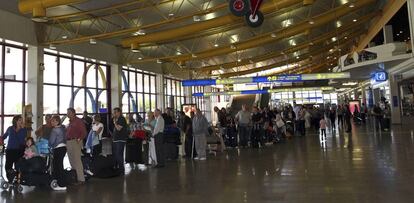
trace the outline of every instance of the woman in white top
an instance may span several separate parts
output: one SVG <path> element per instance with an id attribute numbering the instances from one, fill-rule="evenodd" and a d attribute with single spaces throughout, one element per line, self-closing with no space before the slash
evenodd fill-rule
<path id="1" fill-rule="evenodd" d="M 100 115 L 95 115 L 93 119 L 92 127 L 91 130 L 95 132 L 96 138 L 95 137 L 93 141 L 93 145 L 92 156 L 95 157 L 102 153 L 102 137 L 104 125 L 101 123 L 101 119 Z"/>
<path id="2" fill-rule="evenodd" d="M 149 142 L 148 162 L 148 164 L 153 165 L 157 165 L 157 159 L 155 147 L 155 142 L 154 137 L 151 136 L 148 140 Z M 156 121 L 153 112 L 148 112 L 147 115 L 147 119 L 145 123 L 144 124 L 144 128 L 147 130 L 151 131 L 151 135 L 152 135 L 155 127 Z"/>

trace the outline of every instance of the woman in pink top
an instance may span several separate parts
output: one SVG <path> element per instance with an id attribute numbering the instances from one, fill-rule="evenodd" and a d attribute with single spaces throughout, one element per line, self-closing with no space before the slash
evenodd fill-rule
<path id="1" fill-rule="evenodd" d="M 322 135 L 326 140 L 326 121 L 323 116 L 322 119 L 320 121 L 321 137 Z"/>

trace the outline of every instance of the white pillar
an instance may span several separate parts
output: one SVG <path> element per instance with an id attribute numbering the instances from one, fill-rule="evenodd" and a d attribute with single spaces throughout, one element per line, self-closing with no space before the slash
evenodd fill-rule
<path id="1" fill-rule="evenodd" d="M 157 99 L 157 108 L 161 110 L 162 111 L 164 111 L 166 107 L 165 104 L 165 94 L 164 89 L 165 91 L 164 84 L 164 75 L 162 74 L 156 74 L 156 81 L 157 89 L 156 87 L 157 93 L 156 95 Z M 153 109 L 152 111 L 154 111 Z"/>
<path id="2" fill-rule="evenodd" d="M 211 97 L 203 97 L 204 101 L 204 108 L 206 111 L 205 115 L 208 121 L 211 122 L 212 120 L 212 113 L 214 112 L 213 110 Z M 213 91 L 212 90 L 211 86 L 205 86 L 204 91 L 204 92 L 208 93 Z"/>
<path id="3" fill-rule="evenodd" d="M 32 127 L 34 130 L 43 124 L 43 78 L 44 62 L 43 57 L 44 51 L 43 53 L 43 48 L 34 46 L 29 46 L 27 51 L 28 55 L 27 60 L 28 58 L 27 65 L 28 63 L 27 72 L 28 83 L 27 88 L 27 103 L 32 105 L 32 112 L 33 116 L 32 120 L 33 122 Z M 33 132 L 31 136 L 35 136 Z M 57 98 L 52 98 L 55 99 Z"/>
<path id="4" fill-rule="evenodd" d="M 190 87 L 184 87 L 184 91 L 185 101 L 186 104 L 190 104 L 193 103 L 192 98 L 192 94 L 193 94 L 191 85 Z"/>
<path id="5" fill-rule="evenodd" d="M 390 94 L 391 98 L 390 97 L 391 115 L 391 120 L 392 124 L 401 124 L 401 107 L 400 100 L 399 87 L 398 82 L 394 76 L 396 75 L 390 75 L 388 82 L 389 81 Z"/>
<path id="6" fill-rule="evenodd" d="M 112 109 L 118 107 L 122 109 L 122 75 L 121 77 L 122 71 L 122 65 L 116 64 L 111 64 L 110 72 L 111 74 L 111 106 L 107 108 L 110 108 Z M 109 112 L 111 111 L 108 109 L 108 113 Z"/>
<path id="7" fill-rule="evenodd" d="M 392 43 L 394 42 L 393 37 L 393 29 L 392 25 L 388 25 L 384 26 L 383 30 L 384 40 L 384 44 Z"/>
<path id="8" fill-rule="evenodd" d="M 366 90 L 365 87 L 362 87 L 361 90 L 361 104 L 365 104 L 367 106 L 366 94 Z"/>

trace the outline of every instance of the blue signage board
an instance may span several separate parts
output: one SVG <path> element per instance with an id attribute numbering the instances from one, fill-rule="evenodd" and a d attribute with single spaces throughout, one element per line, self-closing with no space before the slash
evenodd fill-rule
<path id="1" fill-rule="evenodd" d="M 379 72 L 374 73 L 374 77 L 373 79 L 377 82 L 383 82 L 388 80 L 388 76 L 387 72 L 383 71 L 379 71 Z"/>
<path id="2" fill-rule="evenodd" d="M 183 80 L 182 82 L 182 86 L 205 86 L 216 85 L 216 80 L 214 79 L 203 79 L 199 80 Z"/>

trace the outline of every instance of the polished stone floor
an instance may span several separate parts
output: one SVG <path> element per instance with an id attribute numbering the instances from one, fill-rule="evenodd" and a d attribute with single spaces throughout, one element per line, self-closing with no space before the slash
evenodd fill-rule
<path id="1" fill-rule="evenodd" d="M 219 202 L 340 202 L 414 202 L 414 137 L 413 133 L 414 125 L 405 124 L 401 126 L 394 126 L 391 132 L 376 132 L 370 125 L 364 126 L 355 126 L 351 135 L 338 130 L 335 134 L 329 133 L 326 143 L 321 142 L 316 134 L 301 138 L 295 138 L 282 144 L 272 145 L 262 149 L 229 149 L 223 154 L 211 157 L 206 162 L 197 162 L 182 160 L 178 162 L 169 162 L 165 168 L 141 171 L 137 169 L 130 170 L 127 176 L 110 179 L 92 179 L 86 185 L 69 188 L 67 192 L 56 192 L 45 189 L 25 188 L 22 194 L 6 191 L 1 192 L 0 202 L 66 202 L 70 203 L 89 202 L 204 202 L 208 203 Z"/>

